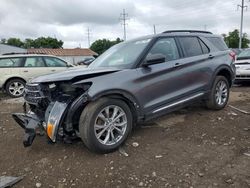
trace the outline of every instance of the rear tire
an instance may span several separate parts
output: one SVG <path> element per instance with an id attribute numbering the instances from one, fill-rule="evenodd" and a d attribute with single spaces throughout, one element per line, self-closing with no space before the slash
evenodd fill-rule
<path id="1" fill-rule="evenodd" d="M 229 89 L 230 89 L 228 81 L 224 76 L 216 76 L 215 81 L 214 81 L 212 89 L 209 95 L 208 102 L 207 100 L 206 104 L 209 109 L 216 110 L 220 110 L 224 108 L 227 104 L 229 97 Z"/>
<path id="2" fill-rule="evenodd" d="M 12 97 L 13 98 L 17 98 L 22 96 L 24 91 L 25 83 L 23 80 L 19 79 L 12 79 L 8 81 L 5 88 L 8 95 Z"/>
<path id="3" fill-rule="evenodd" d="M 80 117 L 79 126 L 80 137 L 89 150 L 100 153 L 108 153 L 113 151 L 117 149 L 120 145 L 124 143 L 132 129 L 132 115 L 130 109 L 126 103 L 120 100 L 108 98 L 104 97 L 106 98 L 101 98 L 94 102 L 89 103 L 84 109 Z"/>

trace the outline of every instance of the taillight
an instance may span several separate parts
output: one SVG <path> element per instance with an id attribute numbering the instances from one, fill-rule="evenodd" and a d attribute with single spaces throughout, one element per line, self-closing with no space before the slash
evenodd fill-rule
<path id="1" fill-rule="evenodd" d="M 237 60 L 236 59 L 236 53 L 232 51 L 229 53 L 229 54 L 233 61 Z"/>

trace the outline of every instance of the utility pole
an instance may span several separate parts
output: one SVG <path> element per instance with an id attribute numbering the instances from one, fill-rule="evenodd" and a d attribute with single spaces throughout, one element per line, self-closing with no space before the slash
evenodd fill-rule
<path id="1" fill-rule="evenodd" d="M 90 36 L 91 32 L 88 26 L 87 31 L 88 43 L 88 47 L 90 47 Z"/>
<path id="2" fill-rule="evenodd" d="M 244 9 L 245 9 L 248 7 L 244 5 L 245 1 L 246 0 L 242 0 L 242 1 L 241 5 L 238 5 L 237 8 L 239 8 L 240 6 L 241 10 L 241 17 L 240 32 L 239 47 L 240 50 L 242 48 L 242 44 L 243 30 L 243 17 Z"/>
<path id="3" fill-rule="evenodd" d="M 207 31 L 207 25 L 205 23 L 204 28 L 204 30 Z"/>
<path id="4" fill-rule="evenodd" d="M 128 19 L 128 15 L 125 10 L 124 8 L 123 11 L 120 15 L 120 19 L 119 19 L 122 23 L 124 31 L 124 39 L 123 37 L 124 41 L 126 41 L 126 27 L 127 23 L 126 22 L 129 18 Z"/>
<path id="5" fill-rule="evenodd" d="M 155 25 L 153 25 L 154 33 L 155 35 L 156 33 L 156 29 Z"/>

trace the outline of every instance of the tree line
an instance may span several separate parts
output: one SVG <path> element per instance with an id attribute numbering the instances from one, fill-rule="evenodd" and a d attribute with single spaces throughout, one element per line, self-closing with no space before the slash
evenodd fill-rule
<path id="1" fill-rule="evenodd" d="M 63 41 L 61 40 L 57 40 L 56 38 L 46 37 L 40 37 L 36 39 L 26 39 L 23 41 L 18 38 L 1 39 L 0 43 L 25 48 L 62 48 L 63 46 Z M 90 47 L 90 49 L 94 51 L 100 55 L 101 54 L 112 46 L 124 41 L 119 38 L 115 39 L 117 40 L 99 39 L 92 43 Z M 227 34 L 222 34 L 224 40 L 230 49 L 231 48 L 238 48 L 239 46 L 239 30 L 235 29 Z M 250 43 L 250 41 L 246 33 L 243 34 L 242 43 L 242 48 L 248 48 Z"/>
<path id="2" fill-rule="evenodd" d="M 40 37 L 36 39 L 32 39 L 28 38 L 23 41 L 21 39 L 17 38 L 1 39 L 0 43 L 10 45 L 27 49 L 28 48 L 62 48 L 63 46 L 63 41 L 61 40 L 57 40 L 56 38 L 48 37 Z"/>

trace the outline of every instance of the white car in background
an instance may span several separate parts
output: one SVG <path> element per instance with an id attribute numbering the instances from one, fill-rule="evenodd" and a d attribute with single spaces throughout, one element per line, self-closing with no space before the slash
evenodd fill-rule
<path id="1" fill-rule="evenodd" d="M 6 55 L 0 56 L 0 88 L 7 92 L 11 97 L 19 97 L 23 95 L 25 83 L 31 79 L 35 77 L 56 72 L 64 71 L 73 66 L 74 65 L 70 64 L 59 58 L 54 56 L 37 54 L 21 54 L 17 55 Z"/>
<path id="2" fill-rule="evenodd" d="M 235 63 L 236 69 L 236 75 L 235 82 L 238 83 L 245 81 L 250 81 L 250 49 L 245 49 L 247 50 L 243 50 L 239 55 L 237 55 Z"/>

